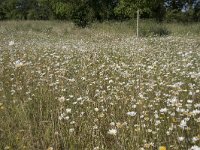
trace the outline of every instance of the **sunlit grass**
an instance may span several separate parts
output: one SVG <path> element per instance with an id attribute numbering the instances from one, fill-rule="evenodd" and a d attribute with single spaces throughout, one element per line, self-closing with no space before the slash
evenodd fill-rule
<path id="1" fill-rule="evenodd" d="M 42 22 L 0 22 L 0 120 L 0 149 L 71 149 L 105 149 L 150 150 L 161 149 L 186 150 L 200 146 L 200 56 L 199 37 L 196 33 L 185 36 L 176 35 L 163 37 L 150 37 L 136 38 L 135 34 L 118 27 L 118 31 L 104 24 L 98 24 L 86 29 L 78 29 L 70 23 Z"/>

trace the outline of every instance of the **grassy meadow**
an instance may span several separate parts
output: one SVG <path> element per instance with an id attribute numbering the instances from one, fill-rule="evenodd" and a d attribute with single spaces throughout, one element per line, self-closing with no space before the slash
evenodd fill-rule
<path id="1" fill-rule="evenodd" d="M 136 32 L 135 21 L 123 22 L 114 22 L 96 23 L 85 29 L 76 28 L 71 22 L 41 21 L 6 21 L 0 22 L 0 150 L 7 150 L 131 150 L 182 150 L 200 150 L 200 23 L 187 25 L 187 24 L 166 23 L 161 25 L 141 20 L 140 25 L 140 37 L 136 39 Z M 157 28 L 163 28 L 165 36 L 159 36 L 153 33 L 158 33 Z"/>

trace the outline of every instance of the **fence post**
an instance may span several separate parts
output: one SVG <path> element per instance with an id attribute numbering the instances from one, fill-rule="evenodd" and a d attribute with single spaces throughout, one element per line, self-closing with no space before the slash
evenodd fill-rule
<path id="1" fill-rule="evenodd" d="M 139 8 L 137 11 L 137 39 L 139 36 Z"/>

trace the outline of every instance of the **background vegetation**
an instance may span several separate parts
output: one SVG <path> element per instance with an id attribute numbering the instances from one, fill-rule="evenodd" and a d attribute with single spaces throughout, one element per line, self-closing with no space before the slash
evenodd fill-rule
<path id="1" fill-rule="evenodd" d="M 172 0 L 135 0 L 80 0 L 25 0 L 0 0 L 0 20 L 14 19 L 21 20 L 52 20 L 56 19 L 63 20 L 70 20 L 74 21 L 76 25 L 84 27 L 90 23 L 95 21 L 116 20 L 125 20 L 129 19 L 134 18 L 136 14 L 136 10 L 140 9 L 141 18 L 151 18 L 156 20 L 160 22 L 164 20 L 166 21 L 181 22 L 192 22 L 200 20 L 200 0 L 178 0 L 180 1 Z"/>

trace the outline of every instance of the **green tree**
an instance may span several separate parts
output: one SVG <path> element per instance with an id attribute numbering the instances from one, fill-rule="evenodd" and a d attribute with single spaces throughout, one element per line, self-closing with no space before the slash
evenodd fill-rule
<path id="1" fill-rule="evenodd" d="M 3 4 L 5 0 L 1 0 L 3 1 L 0 1 L 0 20 L 4 20 L 6 15 L 3 8 Z"/>
<path id="2" fill-rule="evenodd" d="M 4 15 L 5 13 L 5 19 L 17 19 L 19 15 L 16 9 L 17 0 L 11 0 L 7 1 L 5 0 L 1 3 L 1 10 Z"/>
<path id="3" fill-rule="evenodd" d="M 36 12 L 33 14 L 37 15 L 35 17 L 42 20 L 54 19 L 55 18 L 54 15 L 51 3 L 51 0 L 37 0 L 37 7 L 34 9 L 32 9 Z"/>
<path id="4" fill-rule="evenodd" d="M 77 0 L 73 2 L 72 1 L 73 11 L 72 9 L 72 14 L 71 18 L 74 23 L 78 26 L 83 27 L 85 27 L 91 23 L 89 22 L 92 22 L 94 17 L 94 13 L 89 4 L 89 1 L 85 0 L 86 1 L 82 0 Z"/>
<path id="5" fill-rule="evenodd" d="M 200 4 L 199 6 L 200 1 L 198 0 L 180 0 L 178 1 L 174 0 L 170 0 L 172 1 L 167 1 L 168 3 L 166 19 L 168 21 L 185 22 L 187 22 L 198 21 L 199 15 Z"/>
<path id="6" fill-rule="evenodd" d="M 73 3 L 69 1 L 68 2 L 62 1 L 52 1 L 51 4 L 52 10 L 56 18 L 59 19 L 63 20 L 64 19 L 70 19 L 71 17 L 72 12 L 74 8 Z"/>
<path id="7" fill-rule="evenodd" d="M 194 21 L 200 21 L 200 1 L 197 1 L 194 6 L 194 10 L 193 17 Z"/>
<path id="8" fill-rule="evenodd" d="M 94 13 L 95 18 L 100 21 L 106 20 L 109 19 L 115 19 L 114 7 L 115 8 L 117 4 L 117 1 L 115 0 L 89 0 L 89 5 L 92 9 Z"/>
<path id="9" fill-rule="evenodd" d="M 120 16 L 122 18 L 132 18 L 136 16 L 137 9 L 138 10 L 140 10 L 140 13 L 141 17 L 145 18 L 154 17 L 158 20 L 160 21 L 163 20 L 165 13 L 164 0 L 150 0 L 152 1 L 146 0 L 120 0 L 115 10 L 116 15 Z"/>
<path id="10" fill-rule="evenodd" d="M 35 9 L 37 6 L 37 1 L 33 0 L 27 0 L 29 1 L 25 0 L 17 0 L 16 5 L 16 10 L 20 16 L 20 19 L 26 19 L 24 20 L 28 19 L 32 19 L 33 18 L 28 18 L 29 11 Z"/>
<path id="11" fill-rule="evenodd" d="M 160 22 L 164 20 L 166 12 L 166 9 L 164 5 L 164 0 L 156 0 L 152 1 L 152 2 L 150 6 L 152 6 L 150 8 L 152 16 L 150 16 L 156 19 L 156 20 Z"/>

